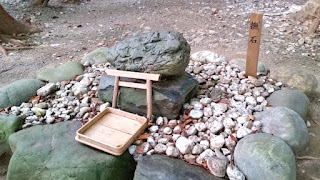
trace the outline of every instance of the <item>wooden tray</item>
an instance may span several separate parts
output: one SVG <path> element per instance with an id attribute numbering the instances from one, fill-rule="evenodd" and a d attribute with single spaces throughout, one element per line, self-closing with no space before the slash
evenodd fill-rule
<path id="1" fill-rule="evenodd" d="M 158 81 L 160 77 L 158 74 L 154 74 L 138 73 L 123 71 L 113 70 L 108 70 L 106 73 L 109 75 L 115 75 L 115 81 L 112 108 L 107 108 L 96 116 L 86 124 L 80 128 L 77 132 L 75 139 L 82 143 L 109 153 L 115 155 L 121 155 L 132 143 L 144 130 L 147 126 L 148 122 L 152 116 L 152 81 L 150 80 Z M 147 118 L 138 115 L 123 111 L 119 109 L 115 109 L 117 102 L 119 86 L 131 87 L 136 88 L 146 89 L 147 93 Z M 141 84 L 129 82 L 124 82 L 119 80 L 119 76 L 130 78 L 143 79 L 147 80 L 145 84 Z"/>

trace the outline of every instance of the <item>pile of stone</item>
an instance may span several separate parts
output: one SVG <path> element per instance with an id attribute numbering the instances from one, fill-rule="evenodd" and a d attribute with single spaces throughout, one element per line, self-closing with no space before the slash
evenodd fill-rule
<path id="1" fill-rule="evenodd" d="M 228 62 L 225 57 L 209 51 L 202 51 L 192 54 L 189 62 L 190 48 L 180 33 L 162 31 L 139 35 L 119 43 L 110 48 L 100 48 L 86 55 L 81 64 L 76 62 L 69 62 L 59 66 L 39 73 L 37 78 L 41 80 L 32 79 L 20 80 L 0 89 L 0 109 L 6 115 L 0 114 L 0 135 L 1 144 L 0 148 L 5 147 L 3 152 L 8 150 L 8 138 L 11 143 L 11 147 L 18 147 L 17 152 L 13 155 L 15 164 L 9 171 L 10 176 L 14 177 L 18 172 L 30 171 L 18 164 L 24 156 L 28 156 L 28 152 L 35 148 L 34 142 L 24 143 L 24 148 L 18 144 L 23 141 L 18 140 L 34 130 L 39 131 L 37 126 L 21 131 L 10 140 L 9 135 L 17 131 L 23 123 L 23 128 L 35 125 L 74 120 L 80 120 L 84 123 L 111 104 L 114 79 L 103 74 L 105 70 L 116 67 L 118 69 L 161 74 L 163 79 L 159 82 L 153 84 L 153 103 L 155 119 L 145 133 L 150 134 L 146 140 L 137 140 L 134 145 L 130 146 L 129 151 L 138 162 L 138 167 L 135 173 L 135 177 L 151 177 L 158 169 L 147 170 L 145 164 L 151 164 L 160 163 L 164 169 L 166 162 L 157 162 L 162 158 L 152 154 L 162 154 L 180 159 L 197 166 L 204 166 L 215 176 L 239 180 L 246 179 L 295 179 L 296 175 L 294 155 L 300 155 L 305 154 L 308 148 L 309 137 L 306 124 L 304 120 L 310 102 L 306 94 L 311 97 L 318 84 L 314 76 L 298 69 L 283 69 L 270 75 L 269 70 L 263 63 L 259 62 L 258 67 L 258 77 L 244 77 L 245 59 L 234 59 Z M 140 114 L 144 114 L 146 109 L 145 92 L 135 89 L 121 88 L 118 105 L 121 109 Z M 47 147 L 52 146 L 58 154 L 64 148 L 55 147 L 54 133 L 63 134 L 71 141 L 80 123 L 76 124 L 66 123 L 58 126 L 52 125 L 44 126 L 43 131 L 46 135 L 37 134 L 37 137 L 52 137 L 50 146 L 44 146 L 40 153 L 47 158 Z M 45 178 L 47 174 L 41 171 L 42 165 L 33 162 L 31 157 L 30 162 Z M 191 173 L 194 177 L 197 172 L 204 172 L 195 168 Z M 66 133 L 64 129 L 72 129 L 72 135 Z M 175 168 L 186 167 L 178 162 Z M 78 161 L 73 161 L 69 167 L 74 167 Z M 57 171 L 65 171 L 57 165 Z M 147 158 L 143 155 L 152 155 L 153 158 Z M 81 149 L 85 146 L 76 146 L 76 149 Z M 67 157 L 71 155 L 67 153 L 61 153 Z M 46 85 L 39 80 L 48 81 Z M 169 161 L 164 157 L 162 161 Z M 293 91 L 290 87 L 298 89 Z M 12 118 L 15 123 L 11 123 Z"/>
<path id="2" fill-rule="evenodd" d="M 305 122 L 301 117 L 305 117 L 309 104 L 309 98 L 300 91 L 286 88 L 282 83 L 269 78 L 268 69 L 263 63 L 259 63 L 258 78 L 252 77 L 244 77 L 245 60 L 235 59 L 228 63 L 225 58 L 209 51 L 203 51 L 192 54 L 190 63 L 187 69 L 199 82 L 200 88 L 196 98 L 191 99 L 190 103 L 184 104 L 184 110 L 190 113 L 185 117 L 181 116 L 177 119 L 169 119 L 165 117 L 158 117 L 154 123 L 149 127 L 150 136 L 140 146 L 132 145 L 129 150 L 138 160 L 142 155 L 161 154 L 182 159 L 192 164 L 203 166 L 204 162 L 212 174 L 219 177 L 223 177 L 227 174 L 230 179 L 244 179 L 245 175 L 249 179 L 260 178 L 259 174 L 264 174 L 268 177 L 291 179 L 295 179 L 295 162 L 293 153 L 298 155 L 304 154 L 308 148 L 309 136 Z M 272 167 L 282 166 L 283 170 L 271 172 Z M 270 157 L 283 160 L 280 164 L 276 161 L 269 161 Z M 283 150 L 281 153 L 273 149 L 274 146 Z M 268 134 L 254 134 L 258 132 L 263 132 Z M 236 166 L 231 165 L 234 160 Z M 252 166 L 247 165 L 252 162 Z M 237 144 L 238 140 L 242 143 Z"/>

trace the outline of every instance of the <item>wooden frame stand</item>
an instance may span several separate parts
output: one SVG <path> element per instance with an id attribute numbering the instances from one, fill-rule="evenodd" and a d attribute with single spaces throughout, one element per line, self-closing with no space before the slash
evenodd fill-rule
<path id="1" fill-rule="evenodd" d="M 111 76 L 115 76 L 114 93 L 113 92 L 112 108 L 109 107 L 102 111 L 86 124 L 80 128 L 77 132 L 75 139 L 82 143 L 109 153 L 115 155 L 121 155 L 132 143 L 144 130 L 147 126 L 147 121 L 152 119 L 152 81 L 159 81 L 161 75 L 157 74 L 139 73 L 133 72 L 114 70 L 107 70 L 106 74 Z M 138 115 L 123 111 L 119 109 L 116 109 L 118 96 L 119 86 L 129 87 L 133 88 L 146 89 L 147 103 L 147 118 Z M 121 81 L 120 82 L 120 77 L 122 77 L 147 80 L 145 84 Z"/>

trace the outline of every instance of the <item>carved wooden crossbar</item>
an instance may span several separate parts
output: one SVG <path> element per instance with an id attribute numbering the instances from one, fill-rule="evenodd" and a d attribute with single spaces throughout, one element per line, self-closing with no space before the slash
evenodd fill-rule
<path id="1" fill-rule="evenodd" d="M 151 121 L 152 115 L 152 81 L 159 81 L 160 79 L 160 75 L 158 74 L 141 73 L 117 70 L 108 69 L 110 70 L 106 70 L 106 74 L 115 77 L 114 89 L 112 103 L 112 107 L 116 109 L 119 90 L 119 86 L 126 87 L 142 89 L 146 89 L 147 112 L 147 119 Z M 146 84 L 141 83 L 137 83 L 131 82 L 120 81 L 120 77 L 121 77 L 146 80 Z"/>

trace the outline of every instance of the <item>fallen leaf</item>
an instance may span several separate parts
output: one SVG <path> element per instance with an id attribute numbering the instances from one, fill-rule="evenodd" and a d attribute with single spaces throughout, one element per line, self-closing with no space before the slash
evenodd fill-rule
<path id="1" fill-rule="evenodd" d="M 220 103 L 224 103 L 229 105 L 230 103 L 231 102 L 227 99 L 222 99 L 218 102 Z"/>
<path id="2" fill-rule="evenodd" d="M 150 133 L 146 133 L 148 134 L 141 134 L 137 139 L 137 140 L 141 140 L 146 139 L 150 136 Z"/>
<path id="3" fill-rule="evenodd" d="M 73 78 L 76 78 L 82 74 L 77 74 L 73 76 L 75 77 Z"/>
<path id="4" fill-rule="evenodd" d="M 138 154 L 143 154 L 144 148 L 144 146 L 146 145 L 142 144 L 138 146 L 137 145 L 135 152 Z"/>
<path id="5" fill-rule="evenodd" d="M 202 165 L 206 170 L 210 170 L 209 169 L 205 160 L 206 159 L 202 159 Z"/>
<path id="6" fill-rule="evenodd" d="M 255 134 L 259 129 L 260 131 L 261 127 L 256 128 L 258 129 L 253 130 L 250 134 Z"/>
<path id="7" fill-rule="evenodd" d="M 188 119 L 184 122 L 182 126 L 184 127 L 188 124 L 194 120 L 195 119 L 190 118 Z"/>
<path id="8" fill-rule="evenodd" d="M 272 105 L 268 104 L 267 103 L 266 107 L 272 107 Z"/>
<path id="9" fill-rule="evenodd" d="M 231 139 L 235 141 L 236 143 L 238 141 L 236 137 L 231 134 L 230 135 Z"/>
<path id="10" fill-rule="evenodd" d="M 40 98 L 40 96 L 33 96 L 35 97 L 31 97 L 29 100 L 29 104 L 30 103 L 35 100 L 38 101 Z"/>
<path id="11" fill-rule="evenodd" d="M 184 119 L 187 119 L 189 117 L 190 113 L 193 108 L 194 107 L 192 107 L 188 109 L 184 112 L 183 117 L 186 115 L 188 117 Z"/>

